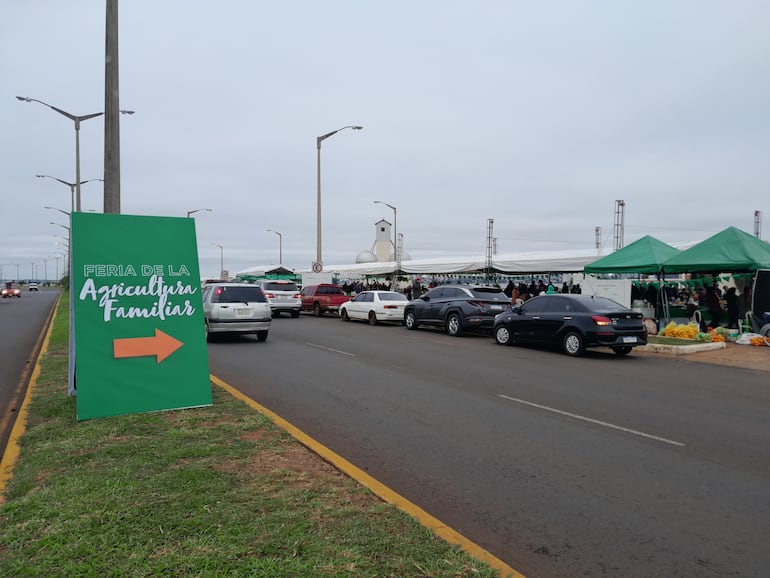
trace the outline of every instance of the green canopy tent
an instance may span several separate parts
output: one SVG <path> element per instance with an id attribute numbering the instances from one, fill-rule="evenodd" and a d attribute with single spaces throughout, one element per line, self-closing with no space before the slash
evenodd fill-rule
<path id="1" fill-rule="evenodd" d="M 662 309 L 666 318 L 668 309 L 667 300 L 660 297 L 665 293 L 659 290 L 661 286 L 661 264 L 670 258 L 680 253 L 679 250 L 651 236 L 647 235 L 613 253 L 584 266 L 584 273 L 623 273 L 654 274 L 658 275 L 658 283 L 654 284 L 656 290 L 655 309 L 657 314 Z"/>
<path id="2" fill-rule="evenodd" d="M 662 270 L 666 273 L 695 273 L 704 272 L 717 273 L 754 271 L 758 269 L 770 269 L 770 244 L 739 229 L 731 226 L 686 250 L 679 253 L 662 263 Z"/>
<path id="3" fill-rule="evenodd" d="M 653 237 L 647 235 L 620 249 L 585 266 L 584 273 L 627 273 L 656 274 L 660 272 L 662 263 L 680 253 L 679 250 Z"/>

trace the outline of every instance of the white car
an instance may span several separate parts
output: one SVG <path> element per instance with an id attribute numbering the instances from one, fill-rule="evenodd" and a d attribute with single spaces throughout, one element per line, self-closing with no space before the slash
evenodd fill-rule
<path id="1" fill-rule="evenodd" d="M 261 287 L 270 305 L 274 317 L 279 316 L 283 312 L 289 313 L 294 318 L 299 317 L 302 303 L 300 291 L 295 282 L 287 280 L 260 280 L 255 283 Z"/>
<path id="2" fill-rule="evenodd" d="M 379 322 L 394 322 L 403 323 L 404 308 L 408 301 L 405 295 L 392 291 L 363 291 L 350 300 L 340 305 L 339 314 L 343 321 L 354 319 L 367 320 L 370 325 L 375 325 Z"/>
<path id="3" fill-rule="evenodd" d="M 237 333 L 256 334 L 258 341 L 265 341 L 268 336 L 272 315 L 270 306 L 261 288 L 253 284 L 233 283 L 211 283 L 203 286 L 202 293 L 203 309 L 207 342 L 212 340 L 216 334 Z"/>

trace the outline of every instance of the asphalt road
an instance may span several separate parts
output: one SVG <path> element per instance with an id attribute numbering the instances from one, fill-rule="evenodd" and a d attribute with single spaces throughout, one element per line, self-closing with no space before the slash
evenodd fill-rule
<path id="1" fill-rule="evenodd" d="M 44 290 L 30 293 L 25 289 L 21 298 L 10 298 L 0 299 L 0 449 L 4 450 L 19 407 L 22 401 L 32 367 L 32 363 L 37 353 L 36 348 L 46 321 L 60 292 L 52 290 Z"/>
<path id="2" fill-rule="evenodd" d="M 274 319 L 268 341 L 259 344 L 253 338 L 234 338 L 209 345 L 211 371 L 531 578 L 557 576 L 657 577 L 770 576 L 770 420 L 766 417 L 770 401 L 767 373 L 648 357 L 617 357 L 610 353 L 592 352 L 577 360 L 552 351 L 496 345 L 491 337 L 451 338 L 435 330 L 410 331 L 398 326 L 377 326 L 304 316 Z"/>

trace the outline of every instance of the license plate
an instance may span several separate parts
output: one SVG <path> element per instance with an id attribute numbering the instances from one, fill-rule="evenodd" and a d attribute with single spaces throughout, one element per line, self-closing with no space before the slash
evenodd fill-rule
<path id="1" fill-rule="evenodd" d="M 233 311 L 235 311 L 235 315 L 239 317 L 246 317 L 251 315 L 251 309 L 245 308 L 237 308 Z"/>
<path id="2" fill-rule="evenodd" d="M 502 310 L 502 305 L 491 305 L 490 308 L 492 310 Z"/>
<path id="3" fill-rule="evenodd" d="M 637 342 L 637 338 L 635 337 L 624 337 L 623 340 L 624 343 L 635 343 Z"/>

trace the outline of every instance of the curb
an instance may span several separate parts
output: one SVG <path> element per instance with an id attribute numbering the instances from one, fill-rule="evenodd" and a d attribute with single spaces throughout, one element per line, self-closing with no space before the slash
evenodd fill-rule
<path id="1" fill-rule="evenodd" d="M 663 353 L 677 355 L 686 355 L 704 351 L 708 351 L 726 348 L 726 342 L 716 342 L 712 343 L 700 343 L 689 345 L 649 344 L 636 348 L 641 351 L 655 353 Z"/>

